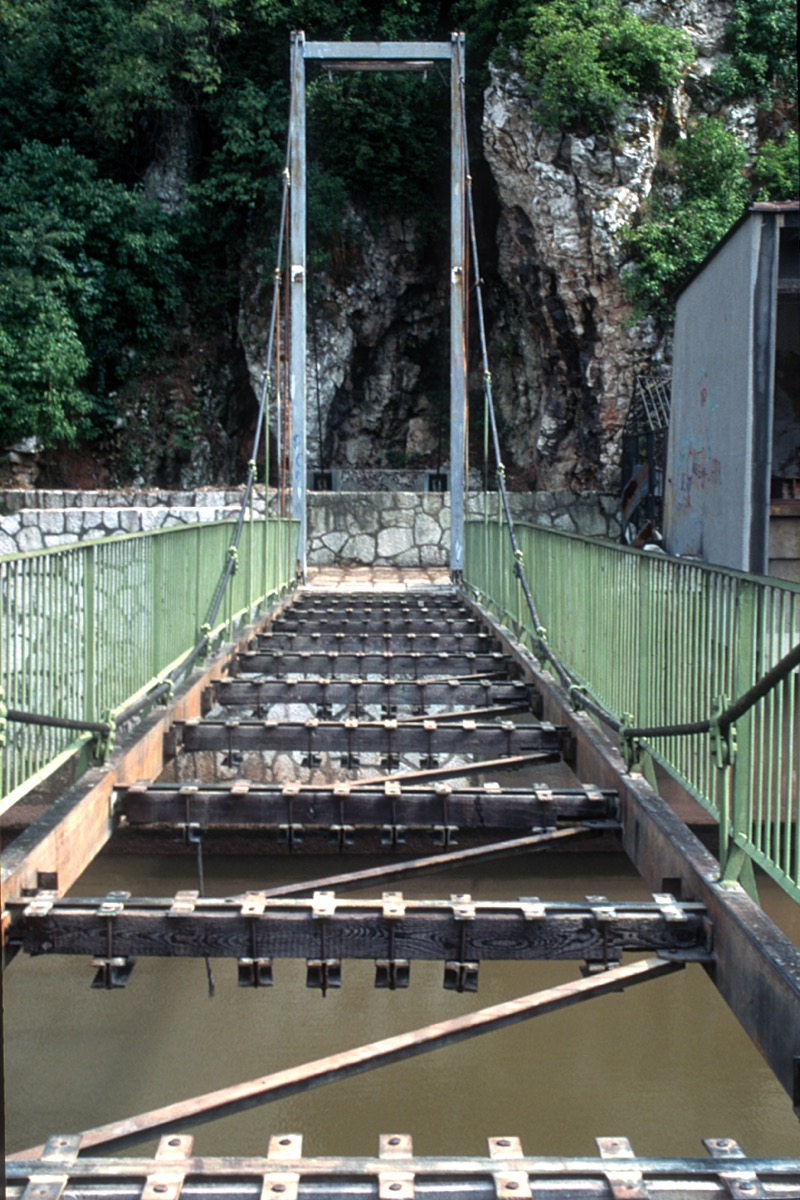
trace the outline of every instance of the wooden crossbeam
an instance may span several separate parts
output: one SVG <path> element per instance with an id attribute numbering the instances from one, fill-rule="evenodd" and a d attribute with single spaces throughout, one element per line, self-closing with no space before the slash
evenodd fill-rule
<path id="1" fill-rule="evenodd" d="M 311 624 L 315 630 L 328 634 L 340 632 L 361 634 L 365 631 L 379 633 L 437 632 L 446 636 L 471 633 L 486 633 L 485 628 L 476 618 L 466 615 L 449 615 L 444 613 L 410 612 L 387 612 L 366 610 L 359 613 L 349 612 L 299 614 L 292 609 L 274 621 L 270 627 L 273 631 L 288 634 L 306 632 Z"/>
<path id="2" fill-rule="evenodd" d="M 669 974 L 684 964 L 656 959 L 648 959 L 473 1012 L 268 1075 L 83 1131 L 80 1136 L 82 1153 L 101 1146 L 107 1151 L 119 1149 L 149 1138 L 164 1130 L 176 1132 L 329 1083 L 397 1062 L 538 1016 L 557 1011 L 595 997 L 606 995 Z M 12 1154 L 11 1159 L 26 1160 L 43 1156 L 43 1145 Z"/>
<path id="3" fill-rule="evenodd" d="M 434 719 L 419 723 L 406 723 L 401 720 L 371 721 L 329 721 L 312 718 L 304 722 L 248 719 L 219 720 L 195 719 L 174 724 L 183 749 L 187 751 L 227 751 L 231 750 L 314 753 L 327 752 L 346 756 L 365 753 L 378 753 L 394 757 L 410 753 L 429 755 L 506 756 L 535 752 L 559 756 L 561 728 L 546 724 L 515 725 L 511 722 L 494 723 L 466 720 L 444 724 Z"/>
<path id="4" fill-rule="evenodd" d="M 433 674 L 437 677 L 464 674 L 507 672 L 513 669 L 513 660 L 498 652 L 482 653 L 456 651 L 449 653 L 442 651 L 434 652 L 390 653 L 338 652 L 333 648 L 328 651 L 270 651 L 250 650 L 237 655 L 240 671 L 261 674 L 281 674 L 294 673 L 347 676 L 376 675 L 382 677 L 414 679 Z"/>
<path id="5" fill-rule="evenodd" d="M 271 629 L 258 637 L 254 648 L 267 652 L 280 649 L 292 653 L 324 649 L 336 650 L 340 655 L 355 652 L 379 654 L 447 653 L 460 654 L 487 654 L 496 644 L 492 634 L 450 634 L 438 632 L 400 632 L 394 634 L 366 629 L 349 631 L 337 630 L 286 632 L 280 629 Z"/>
<path id="6" fill-rule="evenodd" d="M 474 901 L 469 895 L 454 895 L 448 900 L 412 900 L 392 891 L 379 900 L 345 899 L 326 889 L 308 898 L 271 898 L 261 891 L 219 900 L 181 893 L 177 898 L 131 898 L 117 891 L 104 898 L 33 899 L 23 908 L 20 929 L 22 947 L 28 954 L 60 954 L 131 958 L 165 956 L 270 959 L 454 960 L 460 962 L 549 960 L 614 962 L 627 952 L 667 952 L 705 951 L 707 943 L 706 913 L 702 905 L 652 902 L 613 903 L 599 897 L 582 903 L 542 902 L 537 897 L 513 901 Z"/>
<path id="7" fill-rule="evenodd" d="M 444 651 L 464 654 L 490 652 L 496 643 L 493 635 L 483 632 L 387 632 L 365 628 L 349 631 L 333 630 L 288 632 L 277 627 L 267 631 L 257 637 L 256 648 L 261 651 L 310 652 L 327 649 L 343 653 L 357 652 L 368 653 L 434 653 Z"/>
<path id="8" fill-rule="evenodd" d="M 318 676 L 313 678 L 291 679 L 265 678 L 261 679 L 231 678 L 218 681 L 213 688 L 216 703 L 224 706 L 237 705 L 255 707 L 295 703 L 361 709 L 367 706 L 422 707 L 457 704 L 467 706 L 525 703 L 530 708 L 530 689 L 521 681 L 494 682 L 488 679 L 456 680 L 392 680 L 334 679 Z"/>
<path id="9" fill-rule="evenodd" d="M 542 786 L 514 789 L 492 784 L 472 788 L 443 784 L 402 789 L 397 785 L 352 788 L 348 783 L 330 786 L 262 785 L 238 779 L 230 785 L 135 783 L 117 792 L 116 810 L 130 825 L 199 823 L 203 828 L 254 824 L 263 827 L 298 824 L 308 828 L 330 829 L 333 825 L 349 825 L 356 829 L 378 829 L 391 826 L 427 830 L 443 823 L 469 828 L 470 832 L 551 827 L 563 822 L 608 820 L 616 815 L 615 792 L 590 787 L 553 789 Z"/>

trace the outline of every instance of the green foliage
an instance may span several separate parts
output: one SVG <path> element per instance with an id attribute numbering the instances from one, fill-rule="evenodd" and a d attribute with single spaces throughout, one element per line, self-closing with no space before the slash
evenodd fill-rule
<path id="1" fill-rule="evenodd" d="M 53 147 L 31 141 L 0 159 L 0 422 L 5 440 L 34 432 L 47 444 L 96 430 L 107 407 L 106 394 L 128 376 L 141 352 L 152 350 L 163 332 L 165 319 L 178 301 L 176 239 L 168 218 L 157 207 L 123 186 L 99 177 L 95 165 L 66 145 Z"/>
<path id="2" fill-rule="evenodd" d="M 690 39 L 682 30 L 641 20 L 617 0 L 529 0 L 504 27 L 506 36 L 524 36 L 519 45 L 521 67 L 537 109 L 537 118 L 546 126 L 597 132 L 608 131 L 617 122 L 632 99 L 650 93 L 664 92 L 675 85 L 693 56 Z"/>
<path id="3" fill-rule="evenodd" d="M 705 117 L 688 136 L 675 147 L 675 156 L 679 193 L 677 197 L 663 189 L 654 189 L 644 218 L 639 225 L 628 231 L 626 240 L 634 263 L 624 275 L 624 290 L 640 315 L 649 310 L 665 320 L 670 317 L 672 296 L 742 213 L 748 197 L 748 184 L 744 172 L 746 154 L 743 144 L 717 120 Z"/>
<path id="4" fill-rule="evenodd" d="M 99 128 L 110 138 L 120 140 L 131 134 L 139 116 L 161 114 L 180 103 L 196 104 L 200 96 L 214 94 L 221 85 L 223 72 L 222 59 L 227 43 L 240 32 L 237 18 L 238 0 L 140 0 L 132 7 L 113 3 L 105 6 L 95 62 L 95 82 L 88 92 L 89 108 Z"/>
<path id="5" fill-rule="evenodd" d="M 725 97 L 733 99 L 755 94 L 764 102 L 770 102 L 779 97 L 786 97 L 791 105 L 797 101 L 797 20 L 795 0 L 735 0 L 732 17 L 728 30 L 729 58 L 715 69 L 712 78 Z"/>
<path id="6" fill-rule="evenodd" d="M 751 170 L 750 179 L 755 201 L 776 201 L 796 199 L 800 193 L 800 151 L 797 132 L 789 131 L 781 143 L 769 142 L 764 144 Z"/>

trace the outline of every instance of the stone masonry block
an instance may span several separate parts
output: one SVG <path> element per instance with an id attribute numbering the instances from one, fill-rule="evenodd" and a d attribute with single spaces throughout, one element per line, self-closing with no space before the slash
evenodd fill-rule
<path id="1" fill-rule="evenodd" d="M 378 535 L 377 544 L 378 560 L 393 559 L 411 549 L 413 542 L 413 535 L 411 529 L 394 527 L 382 530 Z"/>

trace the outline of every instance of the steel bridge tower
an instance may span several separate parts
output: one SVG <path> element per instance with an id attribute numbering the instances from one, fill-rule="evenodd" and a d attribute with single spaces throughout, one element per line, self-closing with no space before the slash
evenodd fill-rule
<path id="1" fill-rule="evenodd" d="M 290 395 L 293 418 L 291 448 L 292 476 L 292 516 L 299 521 L 298 560 L 301 577 L 306 578 L 306 516 L 307 438 L 306 378 L 307 328 L 307 185 L 305 69 L 306 60 L 338 64 L 352 70 L 375 69 L 377 64 L 385 64 L 393 70 L 417 70 L 436 61 L 449 61 L 451 101 L 450 328 L 449 350 L 451 432 L 450 436 L 451 574 L 459 574 L 463 568 L 466 401 L 466 355 L 465 332 L 466 290 L 465 251 L 467 243 L 465 157 L 462 97 L 464 34 L 453 33 L 449 42 L 307 42 L 302 31 L 292 34 L 290 142 L 289 168 L 291 193 L 290 254 L 290 299 L 292 316 L 290 354 Z"/>

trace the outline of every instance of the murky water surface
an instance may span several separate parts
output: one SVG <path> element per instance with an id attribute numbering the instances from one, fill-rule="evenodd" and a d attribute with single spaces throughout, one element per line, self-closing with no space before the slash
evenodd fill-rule
<path id="1" fill-rule="evenodd" d="M 800 1132 L 788 1099 L 699 966 L 680 973 L 418 1058 L 197 1128 L 195 1151 L 206 1154 L 265 1154 L 271 1132 L 302 1132 L 307 1155 L 376 1154 L 380 1132 L 411 1133 L 416 1154 L 483 1155 L 489 1135 L 518 1135 L 527 1153 L 575 1155 L 594 1153 L 594 1136 L 626 1135 L 640 1154 L 702 1155 L 701 1137 L 733 1136 L 750 1155 L 798 1155 Z M 215 961 L 216 996 L 209 999 L 203 960 L 139 960 L 125 991 L 89 990 L 93 969 L 86 959 L 17 958 L 5 977 L 7 1133 L 9 1151 L 30 1146 L 52 1134 L 77 1131 L 528 993 L 578 976 L 578 964 L 484 964 L 477 996 L 442 990 L 442 964 L 413 963 L 408 991 L 375 991 L 372 963 L 344 962 L 342 989 L 323 996 L 305 987 L 305 964 L 276 961 L 273 989 L 238 989 L 235 960 Z M 481 897 L 576 899 L 591 891 L 617 899 L 647 897 L 643 885 L 622 855 L 541 855 L 398 884 L 408 895 L 446 897 L 459 890 Z M 136 895 L 171 895 L 180 888 L 197 886 L 194 859 L 101 857 L 81 879 L 77 894 L 100 895 L 124 887 Z M 220 859 L 206 861 L 207 894 L 227 895 L 341 867 L 337 860 Z M 797 938 L 800 919 L 792 903 L 767 887 L 767 901 Z"/>

